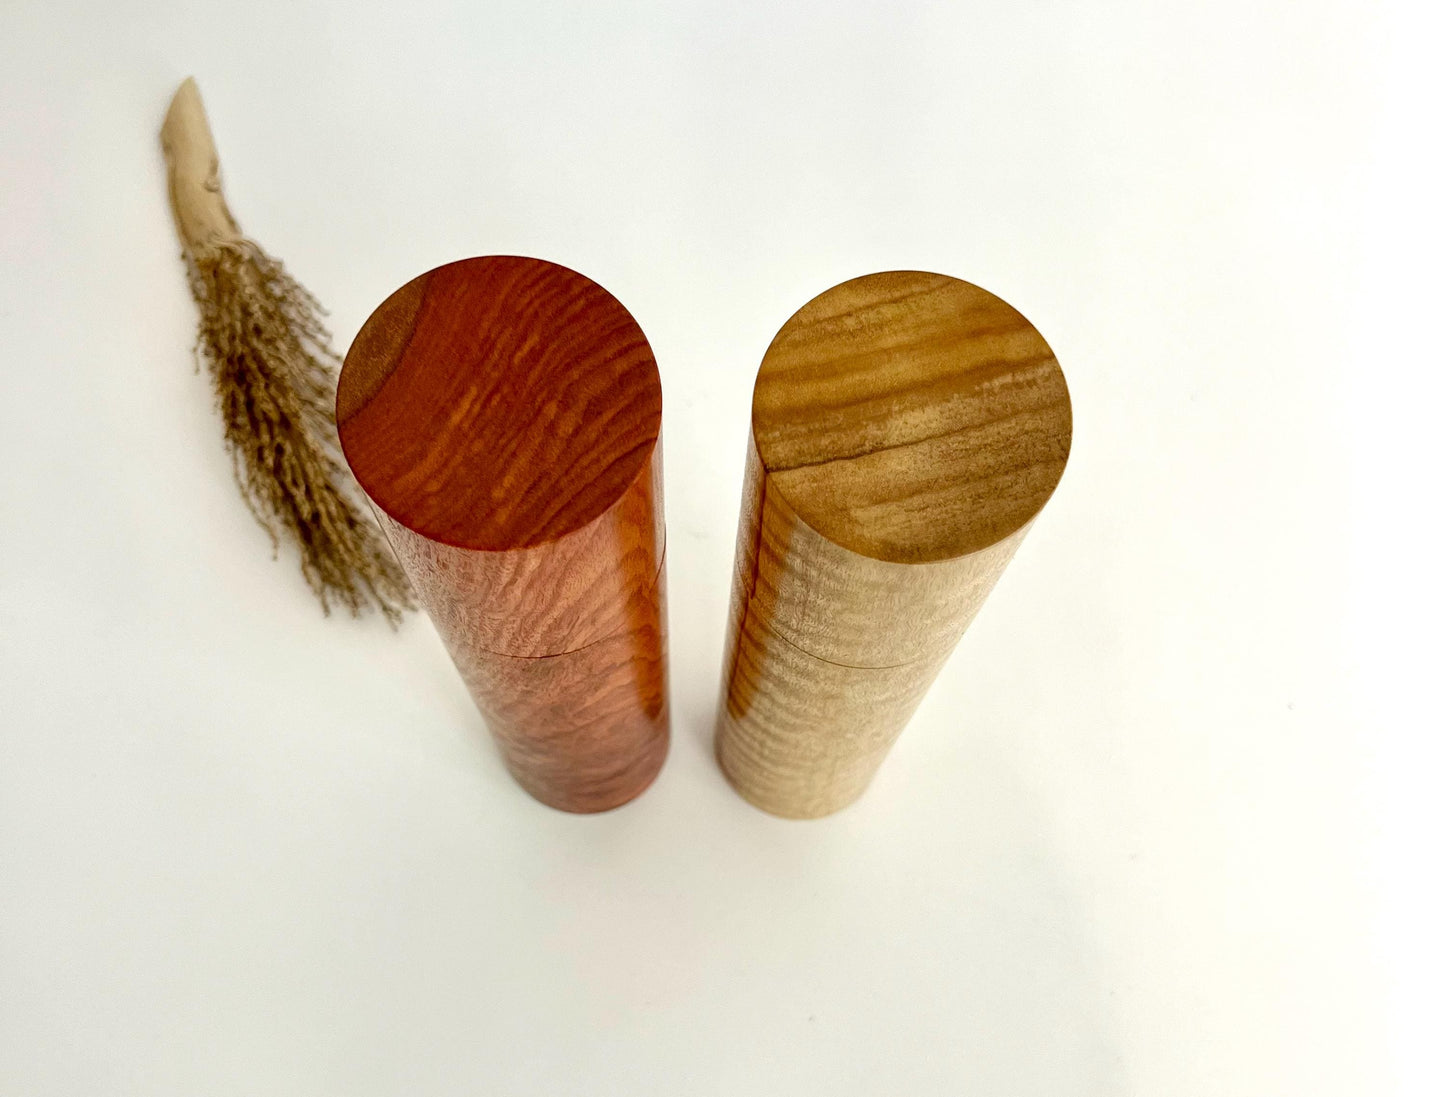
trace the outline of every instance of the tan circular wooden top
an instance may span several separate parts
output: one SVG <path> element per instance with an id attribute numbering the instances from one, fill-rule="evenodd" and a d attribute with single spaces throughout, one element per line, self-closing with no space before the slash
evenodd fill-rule
<path id="1" fill-rule="evenodd" d="M 436 268 L 399 288 L 367 319 L 346 357 L 338 385 L 337 420 L 343 451 L 362 488 L 391 518 L 430 539 L 465 548 L 502 551 L 543 544 L 586 526 L 618 501 L 652 456 L 661 425 L 661 386 L 654 357 L 638 324 L 618 301 L 594 282 L 565 267 L 531 258 L 499 256 L 468 259 Z"/>
<path id="2" fill-rule="evenodd" d="M 754 391 L 751 427 L 770 491 L 778 491 L 802 521 L 829 540 L 861 555 L 887 561 L 920 563 L 960 557 L 996 543 L 1028 523 L 1047 501 L 1062 475 L 1071 442 L 1071 408 L 1065 380 L 1049 346 L 1028 321 L 1004 301 L 970 283 L 937 274 L 897 270 L 844 281 L 810 301 L 785 323 L 765 353 Z"/>

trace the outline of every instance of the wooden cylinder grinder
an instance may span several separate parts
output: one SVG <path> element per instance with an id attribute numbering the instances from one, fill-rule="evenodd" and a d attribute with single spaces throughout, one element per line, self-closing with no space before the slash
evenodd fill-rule
<path id="1" fill-rule="evenodd" d="M 1047 343 L 1024 317 L 999 298 L 969 283 L 936 274 L 901 271 L 868 275 L 836 286 L 810 301 L 782 327 L 765 354 L 756 383 L 716 741 L 719 764 L 735 788 L 754 805 L 780 816 L 806 818 L 835 812 L 860 796 L 1062 476 L 1071 443 L 1071 408 L 1064 377 Z"/>
<path id="2" fill-rule="evenodd" d="M 433 269 L 396 290 L 366 321 L 345 359 L 338 386 L 337 421 L 343 452 L 520 785 L 545 804 L 572 812 L 603 811 L 631 800 L 649 784 L 663 763 L 668 747 L 659 374 L 646 338 L 627 310 L 601 287 L 567 268 L 535 259 L 503 256 L 470 259 Z"/>

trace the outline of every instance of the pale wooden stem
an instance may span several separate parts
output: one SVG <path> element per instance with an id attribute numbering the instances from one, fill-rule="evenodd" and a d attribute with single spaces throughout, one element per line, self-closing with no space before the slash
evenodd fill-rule
<path id="1" fill-rule="evenodd" d="M 197 86 L 193 78 L 188 77 L 175 93 L 161 129 L 161 142 L 167 164 L 169 193 L 178 232 L 187 251 L 193 258 L 200 252 L 242 241 L 242 235 L 226 204 L 221 188 L 218 156 Z"/>

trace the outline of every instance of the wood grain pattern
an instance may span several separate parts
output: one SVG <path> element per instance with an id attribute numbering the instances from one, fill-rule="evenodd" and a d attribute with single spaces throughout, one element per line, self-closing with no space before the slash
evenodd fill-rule
<path id="1" fill-rule="evenodd" d="M 1062 372 L 1043 338 L 1013 308 L 970 283 L 923 272 L 890 272 L 847 281 L 806 304 L 781 330 L 766 353 L 756 384 L 716 742 L 719 763 L 740 794 L 761 808 L 786 817 L 814 817 L 838 810 L 860 796 L 1062 476 L 1071 438 L 1071 410 Z"/>
<path id="2" fill-rule="evenodd" d="M 524 658 L 473 651 L 458 667 L 495 736 L 510 771 L 534 798 L 573 811 L 605 810 L 633 799 L 651 782 L 663 764 L 668 749 L 667 714 L 665 575 L 660 572 L 649 593 L 654 597 L 649 612 L 636 628 L 604 638 L 561 656 Z"/>
<path id="3" fill-rule="evenodd" d="M 345 455 L 519 783 L 537 799 L 567 811 L 601 811 L 626 802 L 642 791 L 658 772 L 667 750 L 664 524 L 661 487 L 660 382 L 651 350 L 632 316 L 602 288 L 569 269 L 526 257 L 484 257 L 439 267 L 402 287 L 381 305 L 358 333 L 342 369 L 337 398 L 338 427 Z"/>

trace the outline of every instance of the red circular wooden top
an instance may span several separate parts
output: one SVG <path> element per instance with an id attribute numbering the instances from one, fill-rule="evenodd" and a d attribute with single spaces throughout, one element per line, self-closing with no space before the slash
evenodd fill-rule
<path id="1" fill-rule="evenodd" d="M 338 385 L 337 420 L 342 449 L 358 481 L 376 505 L 400 523 L 430 539 L 465 548 L 502 551 L 547 543 L 586 525 L 615 504 L 651 457 L 661 424 L 661 387 L 655 359 L 639 326 L 622 304 L 596 283 L 565 267 L 532 258 L 492 256 L 454 262 L 425 273 L 394 292 L 366 321 L 346 356 Z"/>

